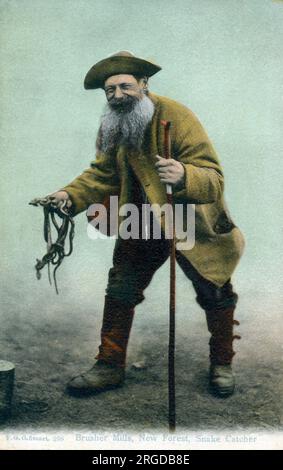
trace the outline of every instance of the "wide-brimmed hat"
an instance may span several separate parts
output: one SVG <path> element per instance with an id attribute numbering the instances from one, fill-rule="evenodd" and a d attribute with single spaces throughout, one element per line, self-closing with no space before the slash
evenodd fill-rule
<path id="1" fill-rule="evenodd" d="M 134 56 L 131 52 L 125 51 L 120 51 L 98 62 L 92 66 L 85 77 L 84 84 L 85 89 L 90 89 L 103 88 L 105 80 L 112 75 L 123 74 L 127 74 L 150 77 L 161 70 L 161 67 L 147 60 Z"/>

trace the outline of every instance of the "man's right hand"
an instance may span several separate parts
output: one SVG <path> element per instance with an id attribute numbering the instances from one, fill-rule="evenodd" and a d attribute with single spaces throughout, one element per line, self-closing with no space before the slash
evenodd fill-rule
<path id="1" fill-rule="evenodd" d="M 36 198 L 29 202 L 31 203 L 29 204 L 37 206 L 39 205 L 44 206 L 49 206 L 56 210 L 56 208 L 59 212 L 64 210 L 65 209 L 63 208 L 68 209 L 72 206 L 72 202 L 67 192 L 65 191 L 56 191 L 56 192 L 47 195 L 47 196 L 40 198 Z"/>
<path id="2" fill-rule="evenodd" d="M 72 206 L 72 202 L 67 192 L 65 191 L 57 191 L 47 196 L 52 202 L 51 206 L 52 205 L 54 207 L 59 208 L 66 203 L 66 207 L 69 208 Z"/>

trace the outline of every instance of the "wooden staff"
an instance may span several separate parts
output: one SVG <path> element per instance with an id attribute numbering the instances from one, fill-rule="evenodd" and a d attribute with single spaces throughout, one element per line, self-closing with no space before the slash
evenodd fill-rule
<path id="1" fill-rule="evenodd" d="M 167 203 L 172 207 L 171 215 L 172 214 L 170 233 L 170 298 L 169 321 L 169 335 L 168 358 L 168 396 L 169 412 L 168 416 L 169 426 L 169 431 L 174 432 L 176 427 L 176 416 L 175 393 L 175 315 L 176 293 L 176 258 L 175 251 L 176 247 L 175 224 L 175 220 L 173 203 L 172 188 L 171 184 L 166 184 Z M 168 159 L 171 158 L 171 151 L 170 130 L 171 122 L 162 120 L 161 123 L 164 127 L 164 158 Z"/>

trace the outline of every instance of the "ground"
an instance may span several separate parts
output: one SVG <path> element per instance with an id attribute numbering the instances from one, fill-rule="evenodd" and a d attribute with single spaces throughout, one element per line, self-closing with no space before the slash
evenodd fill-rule
<path id="1" fill-rule="evenodd" d="M 84 306 L 71 292 L 64 301 L 64 293 L 59 304 L 49 307 L 49 319 L 44 321 L 46 305 L 40 306 L 30 298 L 29 314 L 19 320 L 19 315 L 10 310 L 1 333 L 1 356 L 16 363 L 16 376 L 12 417 L 0 426 L 0 430 L 19 428 L 55 428 L 102 430 L 126 429 L 130 431 L 145 430 L 167 430 L 167 360 L 168 326 L 167 300 L 154 295 L 154 285 L 148 292 L 147 299 L 137 309 L 128 351 L 127 380 L 122 388 L 86 398 L 69 397 L 65 392 L 65 385 L 69 378 L 90 367 L 98 345 L 102 306 L 102 296 L 96 304 L 92 299 L 87 299 Z M 238 381 L 235 395 L 226 399 L 219 399 L 210 395 L 208 389 L 208 334 L 203 313 L 195 302 L 192 290 L 182 295 L 177 290 L 176 371 L 176 398 L 177 428 L 191 430 L 246 429 L 281 430 L 283 422 L 282 409 L 282 358 L 281 333 L 278 324 L 280 316 L 280 300 L 276 297 L 271 298 L 262 293 L 244 292 L 240 298 L 236 317 L 242 324 L 236 329 L 243 339 L 233 342 L 237 353 L 234 360 L 234 370 Z M 132 365 L 144 360 L 146 368 L 138 370 Z M 14 306 L 19 305 L 20 299 L 14 299 Z M 39 314 L 32 314 L 34 308 Z"/>

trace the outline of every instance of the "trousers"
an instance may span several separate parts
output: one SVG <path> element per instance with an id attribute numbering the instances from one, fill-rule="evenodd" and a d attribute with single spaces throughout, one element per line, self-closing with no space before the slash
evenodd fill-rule
<path id="1" fill-rule="evenodd" d="M 151 281 L 155 273 L 165 262 L 168 258 L 170 253 L 170 240 L 163 238 L 158 240 L 154 239 L 142 240 L 144 239 L 130 239 L 126 240 L 118 238 L 115 245 L 113 257 L 113 266 L 109 272 L 106 294 L 111 298 L 125 303 L 133 308 L 144 300 L 144 291 Z M 221 288 L 201 276 L 198 272 L 192 265 L 180 252 L 176 251 L 176 261 L 188 279 L 192 282 L 196 295 L 196 300 L 201 307 L 205 310 L 221 309 L 236 305 L 238 297 L 229 279 Z"/>

